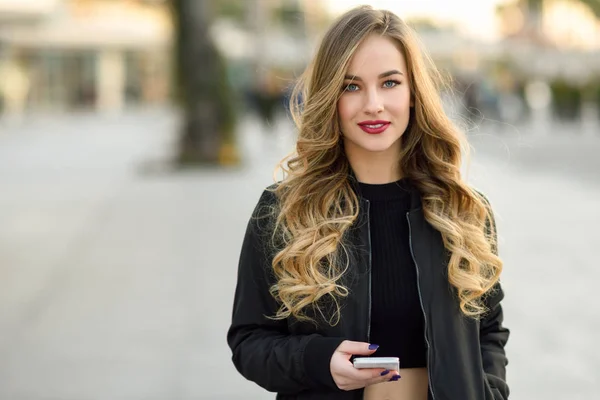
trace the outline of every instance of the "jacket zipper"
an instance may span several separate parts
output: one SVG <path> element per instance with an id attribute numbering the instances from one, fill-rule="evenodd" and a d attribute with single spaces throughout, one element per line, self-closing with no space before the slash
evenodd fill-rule
<path id="1" fill-rule="evenodd" d="M 412 240 L 412 229 L 410 221 L 409 213 L 407 211 L 406 215 L 409 231 L 409 245 L 412 259 L 415 265 L 416 272 L 417 276 L 417 286 L 420 303 L 422 311 L 424 318 L 424 326 L 425 330 L 424 334 L 425 340 L 427 347 L 427 356 L 428 366 L 427 370 L 429 382 L 429 386 L 431 390 L 432 399 L 435 400 L 435 395 L 430 370 L 432 369 L 431 354 L 431 346 L 427 334 L 427 317 L 423 303 L 423 302 L 420 284 L 420 273 L 418 265 L 414 254 Z"/>
<path id="2" fill-rule="evenodd" d="M 366 199 L 367 209 L 367 217 L 368 239 L 369 250 L 368 271 L 368 315 L 367 338 L 367 343 L 370 343 L 371 321 L 372 297 L 372 251 L 371 242 L 370 219 L 370 201 Z"/>

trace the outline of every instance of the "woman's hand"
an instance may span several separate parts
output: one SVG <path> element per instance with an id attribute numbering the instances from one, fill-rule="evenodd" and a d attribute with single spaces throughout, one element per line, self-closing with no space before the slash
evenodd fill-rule
<path id="1" fill-rule="evenodd" d="M 372 354 L 377 350 L 378 346 L 362 342 L 357 342 L 345 340 L 338 347 L 331 358 L 330 365 L 330 371 L 335 382 L 339 388 L 346 391 L 358 389 L 375 384 L 400 379 L 399 371 L 390 371 L 379 368 L 360 369 L 356 369 L 350 361 L 350 358 L 354 355 L 358 355 L 367 356 Z"/>

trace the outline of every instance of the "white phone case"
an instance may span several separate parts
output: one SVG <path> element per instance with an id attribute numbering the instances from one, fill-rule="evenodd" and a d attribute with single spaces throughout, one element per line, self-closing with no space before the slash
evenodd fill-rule
<path id="1" fill-rule="evenodd" d="M 355 368 L 359 369 L 372 368 L 383 368 L 389 370 L 399 370 L 399 357 L 360 357 L 354 359 L 353 363 Z"/>

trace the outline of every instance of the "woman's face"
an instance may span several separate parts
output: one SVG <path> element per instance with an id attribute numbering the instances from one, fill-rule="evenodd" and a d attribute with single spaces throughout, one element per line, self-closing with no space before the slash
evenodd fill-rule
<path id="1" fill-rule="evenodd" d="M 350 157 L 367 157 L 383 152 L 392 157 L 400 153 L 400 139 L 407 127 L 410 115 L 411 99 L 406 62 L 401 52 L 391 39 L 377 35 L 370 35 L 358 48 L 351 60 L 347 71 L 342 94 L 337 106 L 346 154 Z"/>

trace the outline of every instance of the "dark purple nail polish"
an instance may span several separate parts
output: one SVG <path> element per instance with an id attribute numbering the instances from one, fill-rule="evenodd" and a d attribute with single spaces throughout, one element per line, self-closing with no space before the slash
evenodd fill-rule
<path id="1" fill-rule="evenodd" d="M 387 375 L 390 371 L 391 370 L 383 370 L 385 371 L 381 372 L 381 376 Z"/>
<path id="2" fill-rule="evenodd" d="M 391 381 L 398 381 L 400 379 L 400 375 L 396 375 L 389 380 Z"/>
<path id="3" fill-rule="evenodd" d="M 370 344 L 369 346 L 369 350 L 377 350 L 379 347 L 379 345 L 374 344 Z"/>

